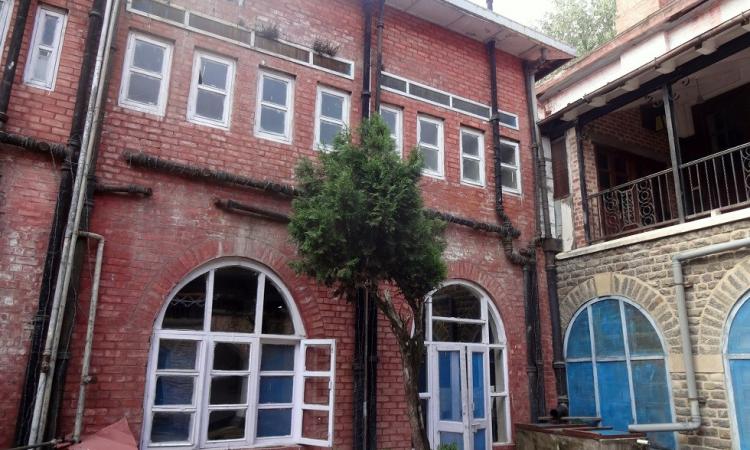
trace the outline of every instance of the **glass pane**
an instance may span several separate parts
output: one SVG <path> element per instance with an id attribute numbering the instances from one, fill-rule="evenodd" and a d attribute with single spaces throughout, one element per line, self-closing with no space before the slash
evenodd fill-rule
<path id="1" fill-rule="evenodd" d="M 334 138 L 344 129 L 340 124 L 336 124 L 320 120 L 320 144 L 326 146 L 330 146 L 334 143 Z"/>
<path id="2" fill-rule="evenodd" d="M 247 376 L 214 376 L 211 381 L 210 396 L 209 403 L 212 405 L 237 404 L 243 404 L 247 402 Z"/>
<path id="3" fill-rule="evenodd" d="M 471 181 L 477 182 L 477 183 L 481 181 L 480 172 L 480 161 L 464 158 L 463 161 L 463 171 L 462 175 L 464 179 Z"/>
<path id="4" fill-rule="evenodd" d="M 219 342 L 215 344 L 213 358 L 213 370 L 248 370 L 248 366 L 250 346 L 249 344 L 241 343 Z"/>
<path id="5" fill-rule="evenodd" d="M 263 77 L 262 98 L 263 101 L 270 102 L 282 106 L 287 106 L 287 82 L 265 76 Z"/>
<path id="6" fill-rule="evenodd" d="M 632 361 L 632 372 L 636 411 L 638 423 L 667 423 L 672 421 L 671 407 L 664 360 L 644 360 L 642 361 Z M 663 448 L 675 448 L 674 433 L 649 433 L 649 439 Z"/>
<path id="7" fill-rule="evenodd" d="M 569 397 L 569 408 L 571 416 L 593 417 L 597 415 L 593 373 L 592 363 L 588 362 L 579 362 L 577 363 L 567 363 L 567 377 Z"/>
<path id="8" fill-rule="evenodd" d="M 517 146 L 501 142 L 500 147 L 501 163 L 515 166 L 517 165 L 516 156 L 516 147 Z"/>
<path id="9" fill-rule="evenodd" d="M 326 372 L 331 370 L 331 351 L 332 347 L 328 345 L 311 345 L 306 347 L 305 364 L 305 371 L 321 371 Z"/>
<path id="10" fill-rule="evenodd" d="M 600 409 L 602 420 L 602 425 L 614 427 L 612 429 L 624 431 L 627 430 L 627 426 L 633 422 L 630 393 L 628 378 L 628 374 L 626 362 L 600 362 L 596 364 L 597 369 L 599 397 L 602 401 L 600 403 Z"/>
<path id="11" fill-rule="evenodd" d="M 197 92 L 195 111 L 198 116 L 218 121 L 224 121 L 224 104 L 226 96 L 223 94 L 203 90 L 199 88 Z"/>
<path id="12" fill-rule="evenodd" d="M 440 438 L 440 445 L 446 445 L 455 444 L 458 450 L 463 450 L 464 446 L 463 443 L 463 433 L 447 432 L 443 432 L 442 430 L 439 434 Z"/>
<path id="13" fill-rule="evenodd" d="M 428 144 L 434 146 L 438 146 L 438 124 L 424 120 L 419 120 L 420 133 L 419 136 L 420 143 Z"/>
<path id="14" fill-rule="evenodd" d="M 486 417 L 485 406 L 485 393 L 486 389 L 485 378 L 485 362 L 484 353 L 473 352 L 471 353 L 472 375 L 472 388 L 473 418 L 478 419 L 482 419 Z"/>
<path id="15" fill-rule="evenodd" d="M 728 353 L 750 353 L 750 301 L 745 301 L 738 311 L 732 323 L 728 338 Z"/>
<path id="16" fill-rule="evenodd" d="M 164 339 L 160 339 L 157 366 L 157 370 L 169 369 L 176 370 L 193 370 L 195 366 L 198 342 L 194 341 Z"/>
<path id="17" fill-rule="evenodd" d="M 177 412 L 154 412 L 153 416 L 151 432 L 151 443 L 186 441 L 190 440 L 190 430 L 192 415 L 191 413 Z"/>
<path id="18" fill-rule="evenodd" d="M 158 101 L 161 82 L 159 79 L 131 71 L 127 97 L 130 100 L 150 105 L 157 105 Z"/>
<path id="19" fill-rule="evenodd" d="M 502 330 L 498 331 L 498 325 L 492 315 L 493 314 L 489 314 L 488 320 L 489 328 L 489 343 L 494 344 L 500 344 L 505 343 L 504 334 Z"/>
<path id="20" fill-rule="evenodd" d="M 157 378 L 154 405 L 192 405 L 193 389 L 194 378 L 189 376 L 158 376 Z"/>
<path id="21" fill-rule="evenodd" d="M 455 421 L 462 422 L 462 397 L 461 378 L 460 355 L 460 351 L 438 351 L 439 391 L 439 416 L 440 420 Z"/>
<path id="22" fill-rule="evenodd" d="M 46 46 L 53 46 L 57 27 L 58 26 L 59 18 L 55 16 L 44 14 L 44 27 L 40 43 Z"/>
<path id="23" fill-rule="evenodd" d="M 392 135 L 395 135 L 397 131 L 397 114 L 391 110 L 381 109 L 381 117 L 386 124 Z"/>
<path id="24" fill-rule="evenodd" d="M 201 68 L 199 74 L 199 79 L 198 81 L 200 85 L 209 86 L 219 89 L 225 90 L 227 86 L 227 78 L 229 69 L 229 65 L 215 61 L 201 58 Z"/>
<path id="25" fill-rule="evenodd" d="M 517 190 L 519 189 L 517 175 L 517 173 L 515 169 L 505 167 L 501 167 L 502 186 L 506 188 Z"/>
<path id="26" fill-rule="evenodd" d="M 435 172 L 439 172 L 439 154 L 438 150 L 421 147 L 419 149 L 423 156 L 423 168 Z"/>
<path id="27" fill-rule="evenodd" d="M 418 391 L 421 393 L 428 393 L 427 381 L 428 377 L 428 363 L 427 358 L 425 355 L 419 371 L 418 378 Z"/>
<path id="28" fill-rule="evenodd" d="M 161 73 L 163 65 L 165 48 L 151 43 L 136 39 L 134 48 L 132 66 L 156 73 Z"/>
<path id="29" fill-rule="evenodd" d="M 327 93 L 323 92 L 321 98 L 321 116 L 327 117 L 339 120 L 343 120 L 343 105 L 344 101 L 343 97 L 334 95 Z"/>
<path id="30" fill-rule="evenodd" d="M 469 133 L 463 132 L 461 134 L 461 149 L 464 154 L 474 156 L 479 156 L 479 136 Z"/>
<path id="31" fill-rule="evenodd" d="M 435 320 L 433 323 L 433 341 L 453 342 L 482 343 L 482 333 L 483 325 L 479 324 L 474 324 L 458 323 L 439 321 Z"/>
<path id="32" fill-rule="evenodd" d="M 259 386 L 259 404 L 280 403 L 292 403 L 293 385 L 293 376 L 261 376 Z"/>
<path id="33" fill-rule="evenodd" d="M 267 334 L 272 334 L 291 335 L 295 332 L 289 309 L 278 288 L 267 278 L 264 291 L 264 304 L 262 333 Z"/>
<path id="34" fill-rule="evenodd" d="M 328 377 L 306 377 L 304 381 L 304 403 L 308 404 L 325 405 L 329 405 L 329 386 L 330 382 Z"/>
<path id="35" fill-rule="evenodd" d="M 244 438 L 246 414 L 246 410 L 223 410 L 219 411 L 211 411 L 209 414 L 207 440 L 216 440 L 239 439 Z"/>
<path id="36" fill-rule="evenodd" d="M 486 429 L 480 429 L 476 431 L 475 430 L 473 439 L 474 443 L 473 450 L 486 450 L 487 445 L 486 444 Z"/>
<path id="37" fill-rule="evenodd" d="M 729 360 L 733 395 L 734 397 L 734 405 L 740 440 L 743 445 L 750 441 L 750 360 L 738 360 Z M 748 301 L 741 307 L 746 308 Z"/>
<path id="38" fill-rule="evenodd" d="M 190 282 L 181 289 L 173 298 L 170 302 L 165 313 L 162 323 L 162 329 L 202 330 L 203 326 L 205 306 L 205 298 L 207 274 L 203 274 Z"/>
<path id="39" fill-rule="evenodd" d="M 627 328 L 630 353 L 632 356 L 655 355 L 663 355 L 662 346 L 658 335 L 649 321 L 646 316 L 633 306 L 628 304 L 624 304 L 625 318 Z"/>
<path id="40" fill-rule="evenodd" d="M 470 290 L 464 286 L 454 284 L 441 289 L 432 296 L 432 312 L 433 316 L 437 316 L 457 318 L 476 319 L 481 319 L 481 300 Z"/>
<path id="41" fill-rule="evenodd" d="M 328 411 L 302 410 L 302 438 L 325 440 L 328 440 L 329 416 Z"/>
<path id="42" fill-rule="evenodd" d="M 568 337 L 567 346 L 567 358 L 591 358 L 591 351 L 590 332 L 588 316 L 588 312 L 585 308 L 577 317 L 573 324 Z"/>
<path id="43" fill-rule="evenodd" d="M 508 437 L 507 422 L 506 397 L 492 397 L 491 401 L 492 413 L 492 422 L 491 426 L 492 430 L 492 441 L 496 443 L 503 443 L 508 442 L 509 438 Z"/>
<path id="44" fill-rule="evenodd" d="M 295 347 L 291 345 L 264 344 L 262 347 L 261 360 L 261 371 L 294 371 L 294 351 Z"/>
<path id="45" fill-rule="evenodd" d="M 225 267 L 216 270 L 215 275 L 212 311 L 211 330 L 216 331 L 254 333 L 256 300 L 257 294 L 258 272 L 240 267 Z"/>
<path id="46" fill-rule="evenodd" d="M 260 129 L 265 132 L 278 134 L 281 135 L 285 135 L 286 118 L 285 120 L 286 112 L 267 106 L 261 106 L 260 117 Z"/>
<path id="47" fill-rule="evenodd" d="M 258 409 L 257 426 L 257 437 L 287 436 L 291 434 L 291 417 L 292 409 Z"/>
<path id="48" fill-rule="evenodd" d="M 36 60 L 33 69 L 32 79 L 39 81 L 46 82 L 48 77 L 49 70 L 51 63 L 51 56 L 52 54 L 50 50 L 39 48 L 36 56 Z"/>
<path id="49" fill-rule="evenodd" d="M 495 393 L 500 393 L 505 391 L 505 386 L 503 356 L 503 349 L 497 348 L 489 348 L 490 364 L 490 392 Z"/>
<path id="50" fill-rule="evenodd" d="M 591 306 L 596 354 L 597 358 L 604 357 L 620 356 L 624 357 L 624 345 L 621 322 L 619 300 L 610 299 L 598 302 Z"/>

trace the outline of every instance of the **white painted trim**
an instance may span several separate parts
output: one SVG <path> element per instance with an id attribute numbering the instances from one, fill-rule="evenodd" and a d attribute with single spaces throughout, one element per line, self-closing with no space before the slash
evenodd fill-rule
<path id="1" fill-rule="evenodd" d="M 349 126 L 350 104 L 350 94 L 342 91 L 320 85 L 318 85 L 316 98 L 315 121 L 315 125 L 314 150 L 329 151 L 333 149 L 333 145 L 325 145 L 320 142 L 320 126 L 322 121 L 341 126 L 343 130 L 347 130 Z M 338 97 L 342 99 L 342 118 L 334 118 L 322 115 L 322 99 L 324 93 L 333 96 Z"/>
<path id="2" fill-rule="evenodd" d="M 391 135 L 395 145 L 395 150 L 399 156 L 403 158 L 403 111 L 401 108 L 394 106 L 385 104 L 381 104 L 380 109 L 381 117 L 384 110 L 395 115 L 396 131 L 392 130 Z"/>
<path id="3" fill-rule="evenodd" d="M 426 149 L 436 151 L 438 154 L 437 162 L 438 166 L 436 170 L 429 169 L 424 167 L 422 169 L 422 174 L 435 178 L 444 179 L 445 175 L 444 170 L 444 128 L 442 120 L 420 114 L 417 117 L 417 144 L 418 148 L 424 147 Z M 424 122 L 435 125 L 437 129 L 436 131 L 437 145 L 428 144 L 424 144 L 421 142 L 422 122 Z"/>
<path id="4" fill-rule="evenodd" d="M 67 12 L 47 5 L 40 5 L 37 10 L 32 34 L 30 47 L 27 56 L 24 74 L 24 84 L 49 91 L 54 91 L 60 61 L 67 21 Z M 37 80 L 32 78 L 34 74 L 38 53 L 42 47 L 51 52 L 50 65 L 47 69 L 46 80 Z M 44 22 L 47 16 L 56 17 L 58 20 L 54 35 L 52 46 L 41 45 L 41 41 L 43 33 Z"/>
<path id="5" fill-rule="evenodd" d="M 520 151 L 520 143 L 515 141 L 500 138 L 500 144 L 503 145 L 504 144 L 515 148 L 515 158 L 516 164 L 512 165 L 501 162 L 501 167 L 509 169 L 514 170 L 516 174 L 517 188 L 513 188 L 503 185 L 502 188 L 503 192 L 518 194 L 520 195 L 522 192 L 522 179 L 521 174 Z"/>
<path id="6" fill-rule="evenodd" d="M 276 72 L 272 72 L 260 69 L 258 79 L 254 133 L 256 137 L 270 140 L 286 144 L 292 144 L 294 105 L 294 77 Z M 261 109 L 265 106 L 275 110 L 284 112 L 284 134 L 279 134 L 261 129 Z M 286 87 L 286 104 L 282 105 L 270 102 L 263 101 L 263 92 L 264 80 L 267 78 L 275 80 L 284 83 Z"/>
<path id="7" fill-rule="evenodd" d="M 119 99 L 119 106 L 159 116 L 164 116 L 168 97 L 169 82 L 171 67 L 172 51 L 173 47 L 172 44 L 166 41 L 157 39 L 138 32 L 130 32 L 128 39 L 121 81 L 121 85 Z M 137 72 L 151 77 L 160 79 L 160 86 L 156 105 L 146 104 L 127 98 L 131 76 L 131 72 Z M 152 72 L 134 68 L 132 66 L 136 40 L 138 40 L 161 47 L 164 51 L 162 69 L 160 73 Z"/>
<path id="8" fill-rule="evenodd" d="M 187 116 L 187 120 L 193 123 L 204 125 L 225 130 L 230 128 L 233 100 L 235 71 L 236 65 L 234 60 L 200 50 L 195 50 L 192 79 L 188 101 Z M 226 85 L 224 90 L 208 86 L 199 86 L 199 79 L 202 59 L 203 59 L 227 66 Z M 218 121 L 214 119 L 201 116 L 197 113 L 197 98 L 199 89 L 222 95 L 224 96 L 222 119 Z"/>
<path id="9" fill-rule="evenodd" d="M 14 0 L 4 0 L 1 8 L 0 9 L 0 59 L 4 51 L 5 45 L 5 41 L 9 27 L 10 18 L 12 17 L 14 6 Z"/>
<path id="10" fill-rule="evenodd" d="M 485 154 L 484 135 L 481 131 L 465 127 L 461 127 L 459 133 L 460 161 L 460 179 L 462 184 L 477 187 L 485 187 Z M 479 162 L 479 179 L 475 180 L 464 177 L 464 160 L 467 159 Z M 464 153 L 463 144 L 463 138 L 464 134 L 471 136 L 476 138 L 478 155 L 470 155 Z"/>

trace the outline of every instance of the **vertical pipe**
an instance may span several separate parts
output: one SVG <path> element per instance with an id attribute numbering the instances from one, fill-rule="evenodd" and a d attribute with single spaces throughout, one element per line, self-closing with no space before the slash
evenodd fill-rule
<path id="1" fill-rule="evenodd" d="M 15 76 L 24 35 L 27 19 L 29 15 L 31 0 L 20 0 L 13 27 L 13 31 L 8 46 L 8 55 L 3 70 L 3 76 L 0 85 L 0 130 L 4 130 L 8 119 L 8 108 L 10 100 L 12 88 Z"/>
<path id="2" fill-rule="evenodd" d="M 385 0 L 379 0 L 378 7 L 377 30 L 376 57 L 376 77 L 374 110 L 379 112 L 381 101 L 381 83 L 383 63 L 382 48 L 384 25 L 384 14 Z"/>
<path id="3" fill-rule="evenodd" d="M 356 294 L 354 305 L 354 347 L 353 372 L 353 450 L 364 450 L 365 436 L 364 423 L 365 419 L 364 415 L 365 407 L 365 361 L 366 341 L 365 337 L 366 325 L 366 315 L 365 298 L 366 296 L 364 288 L 358 288 Z"/>
<path id="4" fill-rule="evenodd" d="M 362 119 L 370 118 L 371 80 L 371 51 L 372 29 L 372 19 L 371 4 L 372 0 L 363 0 L 364 31 L 363 36 L 363 82 L 361 98 L 361 107 Z"/>
<path id="5" fill-rule="evenodd" d="M 583 145 L 583 138 L 582 134 L 583 130 L 583 124 L 577 123 L 575 128 L 577 147 L 577 153 L 579 176 L 579 182 L 582 200 L 583 220 L 585 239 L 587 244 L 591 242 L 590 217 L 585 166 L 585 161 Z"/>
<path id="6" fill-rule="evenodd" d="M 538 310 L 538 304 L 535 294 L 535 280 L 536 266 L 531 263 L 523 265 L 524 298 L 526 331 L 525 335 L 527 344 L 527 371 L 529 391 L 530 417 L 531 422 L 537 422 L 541 414 L 545 410 L 544 403 L 543 373 L 540 369 L 540 349 L 537 344 L 539 335 Z"/>
<path id="7" fill-rule="evenodd" d="M 377 386 L 378 340 L 378 312 L 376 299 L 371 297 L 377 294 L 370 292 L 368 296 L 367 309 L 367 331 L 366 390 L 366 446 L 367 450 L 377 450 Z"/>
<path id="8" fill-rule="evenodd" d="M 662 89 L 662 96 L 663 100 L 670 153 L 677 207 L 679 222 L 684 222 L 685 218 L 684 203 L 681 170 L 681 156 L 679 140 L 677 133 L 673 101 L 672 88 L 670 84 L 666 84 Z"/>
<path id="9" fill-rule="evenodd" d="M 492 130 L 492 138 L 495 188 L 495 209 L 501 224 L 506 218 L 503 204 L 502 185 L 502 179 L 500 149 L 500 139 L 498 99 L 496 53 L 494 40 L 490 40 L 486 45 L 489 62 L 490 76 L 491 116 L 490 122 Z"/>

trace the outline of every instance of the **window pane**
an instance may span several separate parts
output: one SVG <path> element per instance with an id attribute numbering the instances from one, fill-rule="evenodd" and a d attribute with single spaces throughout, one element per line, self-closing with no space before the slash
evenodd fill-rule
<path id="1" fill-rule="evenodd" d="M 205 308 L 205 298 L 207 274 L 203 274 L 187 284 L 176 294 L 170 302 L 165 313 L 162 323 L 162 328 L 167 329 L 200 330 L 203 329 L 204 314 Z"/>
<path id="2" fill-rule="evenodd" d="M 45 82 L 47 81 L 49 71 L 49 67 L 51 63 L 52 52 L 50 50 L 39 48 L 36 56 L 36 60 L 34 64 L 33 71 L 32 79 Z"/>
<path id="3" fill-rule="evenodd" d="M 321 95 L 321 115 L 323 116 L 340 120 L 343 120 L 343 105 L 344 101 L 343 97 L 334 95 L 327 93 L 323 92 Z"/>
<path id="4" fill-rule="evenodd" d="M 302 437 L 311 439 L 328 440 L 329 415 L 328 411 L 307 410 L 302 410 Z"/>
<path id="5" fill-rule="evenodd" d="M 597 415 L 595 395 L 592 363 L 588 362 L 579 362 L 577 363 L 567 363 L 567 374 L 569 398 L 569 407 L 571 416 L 593 417 Z"/>
<path id="6" fill-rule="evenodd" d="M 132 64 L 135 67 L 145 70 L 161 74 L 164 60 L 164 47 L 140 40 L 136 38 Z"/>
<path id="7" fill-rule="evenodd" d="M 568 337 L 567 348 L 567 358 L 591 358 L 591 348 L 589 322 L 587 310 L 584 309 L 578 316 L 573 324 Z"/>
<path id="8" fill-rule="evenodd" d="M 257 272 L 239 267 L 225 267 L 215 271 L 214 292 L 212 310 L 211 330 L 216 331 L 254 333 L 255 314 L 258 276 Z"/>
<path id="9" fill-rule="evenodd" d="M 440 445 L 446 445 L 455 444 L 458 450 L 464 450 L 463 439 L 463 434 L 454 432 L 446 432 L 442 431 L 439 433 L 440 439 Z"/>
<path id="10" fill-rule="evenodd" d="M 473 181 L 477 183 L 481 181 L 480 174 L 480 161 L 464 158 L 463 161 L 463 178 L 467 180 Z"/>
<path id="11" fill-rule="evenodd" d="M 320 143 L 325 146 L 329 146 L 333 144 L 334 139 L 338 133 L 342 131 L 343 127 L 341 125 L 337 124 L 330 123 L 325 121 L 321 121 L 320 126 Z"/>
<path id="12" fill-rule="evenodd" d="M 634 356 L 653 355 L 659 355 L 663 354 L 661 343 L 659 337 L 648 319 L 632 305 L 624 304 L 625 315 L 630 353 Z"/>
<path id="13" fill-rule="evenodd" d="M 162 339 L 159 342 L 159 348 L 157 366 L 157 370 L 171 369 L 172 370 L 194 370 L 198 343 L 197 341 Z"/>
<path id="14" fill-rule="evenodd" d="M 472 389 L 473 417 L 477 419 L 482 419 L 486 417 L 485 406 L 485 393 L 486 389 L 485 380 L 485 365 L 484 353 L 476 352 L 471 352 L 472 384 Z"/>
<path id="15" fill-rule="evenodd" d="M 508 188 L 516 190 L 518 189 L 518 185 L 517 174 L 516 170 L 511 168 L 501 167 L 501 172 L 502 186 Z"/>
<path id="16" fill-rule="evenodd" d="M 491 401 L 492 413 L 492 441 L 496 443 L 503 443 L 508 441 L 507 419 L 506 402 L 505 397 L 493 397 Z"/>
<path id="17" fill-rule="evenodd" d="M 490 392 L 495 393 L 500 393 L 505 391 L 505 386 L 503 356 L 503 349 L 497 348 L 489 348 L 490 364 Z"/>
<path id="18" fill-rule="evenodd" d="M 627 363 L 623 361 L 621 362 L 600 362 L 596 364 L 597 369 L 599 396 L 602 421 L 602 425 L 611 426 L 616 430 L 627 430 L 627 426 L 633 422 L 630 393 L 628 378 Z"/>
<path id="19" fill-rule="evenodd" d="M 265 132 L 273 133 L 281 135 L 285 135 L 285 118 L 286 112 L 267 106 L 261 106 L 260 129 Z"/>
<path id="20" fill-rule="evenodd" d="M 242 404 L 247 402 L 247 376 L 214 376 L 211 381 L 210 396 L 209 402 L 211 405 L 234 404 Z"/>
<path id="21" fill-rule="evenodd" d="M 740 308 L 736 314 L 731 326 L 728 338 L 728 353 L 750 353 L 750 300 L 747 300 Z"/>
<path id="22" fill-rule="evenodd" d="M 293 385 L 293 376 L 261 376 L 259 386 L 259 398 L 258 402 L 261 404 L 278 403 L 292 403 Z"/>
<path id="23" fill-rule="evenodd" d="M 308 404 L 323 405 L 329 405 L 329 384 L 330 382 L 328 377 L 306 377 L 304 381 L 304 403 Z"/>
<path id="24" fill-rule="evenodd" d="M 423 156 L 424 164 L 424 169 L 426 169 L 434 172 L 438 172 L 439 166 L 439 155 L 438 150 L 421 147 L 419 149 Z"/>
<path id="25" fill-rule="evenodd" d="M 263 409 L 258 410 L 257 427 L 257 437 L 287 436 L 291 434 L 291 409 Z"/>
<path id="26" fill-rule="evenodd" d="M 156 78 L 138 73 L 131 72 L 128 90 L 127 98 L 133 101 L 146 104 L 157 105 L 158 101 L 161 81 Z"/>
<path id="27" fill-rule="evenodd" d="M 441 321 L 433 321 L 433 341 L 455 342 L 482 343 L 482 333 L 483 325 L 479 324 L 475 324 L 457 323 Z"/>
<path id="28" fill-rule="evenodd" d="M 595 345 L 597 358 L 604 357 L 620 356 L 624 357 L 624 345 L 621 322 L 619 301 L 611 299 L 598 302 L 591 306 Z"/>
<path id="29" fill-rule="evenodd" d="M 224 94 L 220 94 L 213 92 L 198 89 L 196 101 L 196 114 L 199 116 L 217 121 L 224 121 L 224 101 L 226 97 Z"/>
<path id="30" fill-rule="evenodd" d="M 267 278 L 265 286 L 262 333 L 267 334 L 276 334 L 289 335 L 294 334 L 294 327 L 288 307 L 277 287 Z"/>
<path id="31" fill-rule="evenodd" d="M 181 412 L 155 412 L 153 416 L 151 432 L 151 442 L 156 443 L 182 441 L 188 441 L 190 437 L 190 429 L 192 414 Z"/>
<path id="32" fill-rule="evenodd" d="M 441 289 L 432 296 L 432 312 L 433 316 L 473 319 L 481 319 L 481 304 L 480 300 L 474 293 L 464 286 L 454 284 Z"/>
<path id="33" fill-rule="evenodd" d="M 58 26 L 59 18 L 55 16 L 44 14 L 44 26 L 42 34 L 40 44 L 51 47 L 54 43 L 57 26 Z"/>
<path id="34" fill-rule="evenodd" d="M 500 151 L 501 159 L 502 163 L 515 166 L 517 165 L 516 156 L 516 149 L 515 145 L 511 145 L 506 143 L 501 142 L 500 147 L 501 153 Z"/>
<path id="35" fill-rule="evenodd" d="M 290 371 L 294 370 L 294 351 L 295 347 L 291 345 L 264 344 L 262 347 L 261 362 L 261 371 Z"/>
<path id="36" fill-rule="evenodd" d="M 475 156 L 479 156 L 479 136 L 469 133 L 463 132 L 461 134 L 461 149 L 463 153 L 468 155 Z"/>
<path id="37" fill-rule="evenodd" d="M 227 82 L 229 67 L 227 64 L 203 58 L 201 58 L 201 68 L 199 74 L 199 85 L 210 86 L 218 89 L 225 90 L 227 86 Z"/>
<path id="38" fill-rule="evenodd" d="M 239 439 L 244 438 L 245 422 L 246 410 L 223 410 L 221 411 L 211 411 L 209 415 L 207 436 L 209 440 L 216 440 Z"/>
<path id="39" fill-rule="evenodd" d="M 395 135 L 397 131 L 397 115 L 394 111 L 383 109 L 381 111 L 381 116 L 390 131 L 392 135 Z"/>
<path id="40" fill-rule="evenodd" d="M 440 420 L 462 422 L 462 395 L 460 357 L 460 351 L 438 351 L 439 392 L 439 416 Z"/>
<path id="41" fill-rule="evenodd" d="M 213 370 L 247 370 L 248 368 L 250 345 L 242 343 L 219 342 L 215 344 L 214 351 Z"/>
<path id="42" fill-rule="evenodd" d="M 435 123 L 423 120 L 419 120 L 420 132 L 419 136 L 420 142 L 434 146 L 438 146 L 438 125 Z"/>
<path id="43" fill-rule="evenodd" d="M 192 405 L 193 389 L 194 378 L 189 376 L 158 376 L 157 378 L 154 402 L 155 405 Z"/>
<path id="44" fill-rule="evenodd" d="M 667 376 L 663 360 L 644 360 L 642 361 L 632 361 L 632 372 L 636 411 L 638 423 L 667 423 L 672 421 L 671 407 L 669 397 L 669 389 L 667 385 Z M 675 448 L 674 433 L 649 433 L 649 439 L 663 448 Z"/>
<path id="45" fill-rule="evenodd" d="M 474 439 L 473 437 L 474 445 L 473 450 L 486 450 L 486 429 L 482 428 L 474 432 Z"/>
<path id="46" fill-rule="evenodd" d="M 328 345 L 311 345 L 306 347 L 305 364 L 304 370 L 309 371 L 322 371 L 326 372 L 331 370 L 331 353 L 332 347 Z"/>
<path id="47" fill-rule="evenodd" d="M 270 102 L 282 106 L 287 106 L 287 82 L 268 77 L 263 77 L 262 96 L 262 101 Z"/>

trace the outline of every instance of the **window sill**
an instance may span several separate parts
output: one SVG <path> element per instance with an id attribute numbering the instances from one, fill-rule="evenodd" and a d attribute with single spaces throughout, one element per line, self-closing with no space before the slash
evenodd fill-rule
<path id="1" fill-rule="evenodd" d="M 259 139 L 266 140 L 281 144 L 288 145 L 292 145 L 292 139 L 274 135 L 263 133 L 264 132 L 255 131 L 253 136 Z"/>

